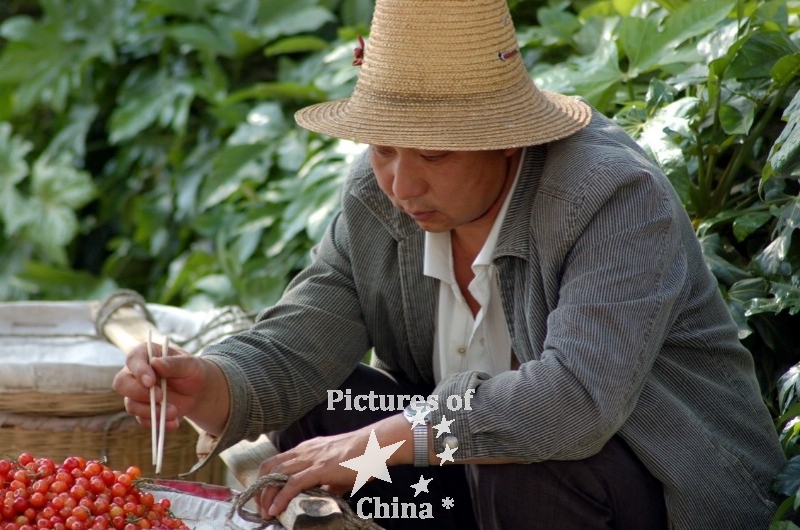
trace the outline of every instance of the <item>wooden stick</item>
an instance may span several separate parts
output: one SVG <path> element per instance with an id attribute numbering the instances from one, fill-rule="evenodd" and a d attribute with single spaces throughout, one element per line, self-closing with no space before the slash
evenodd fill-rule
<path id="1" fill-rule="evenodd" d="M 155 382 L 150 389 L 150 402 L 151 424 L 151 441 L 152 465 L 156 467 L 157 459 L 158 435 L 157 431 L 158 427 L 156 411 Z M 148 361 L 151 366 L 152 364 L 153 354 L 152 331 L 148 329 L 147 344 Z"/>
<path id="2" fill-rule="evenodd" d="M 158 448 L 155 473 L 157 474 L 161 474 L 165 438 L 166 424 L 167 389 L 166 379 L 162 377 L 161 382 L 162 398 L 160 412 L 158 444 Z M 162 357 L 167 356 L 169 349 L 169 338 L 165 336 L 164 345 L 161 354 Z"/>

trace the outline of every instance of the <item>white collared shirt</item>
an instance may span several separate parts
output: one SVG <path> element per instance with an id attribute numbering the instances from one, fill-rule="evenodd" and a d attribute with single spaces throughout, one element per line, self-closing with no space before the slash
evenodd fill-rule
<path id="1" fill-rule="evenodd" d="M 450 232 L 433 233 L 425 232 L 424 274 L 439 280 L 433 355 L 434 376 L 437 383 L 451 374 L 472 370 L 486 372 L 493 376 L 511 368 L 511 341 L 503 309 L 496 269 L 492 259 L 499 233 L 518 180 L 524 158 L 523 150 L 513 182 L 484 245 L 472 265 L 474 276 L 468 287 L 469 291 L 481 307 L 475 318 L 458 286 L 455 275 Z"/>

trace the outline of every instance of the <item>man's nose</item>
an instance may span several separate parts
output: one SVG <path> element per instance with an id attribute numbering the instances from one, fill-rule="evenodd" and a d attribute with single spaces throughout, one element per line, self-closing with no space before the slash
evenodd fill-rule
<path id="1" fill-rule="evenodd" d="M 419 172 L 417 168 L 413 167 L 413 164 L 402 160 L 398 160 L 394 168 L 394 176 L 392 184 L 392 192 L 395 197 L 400 200 L 406 200 L 416 198 L 422 196 L 425 192 L 427 187 L 425 181 L 419 176 Z"/>

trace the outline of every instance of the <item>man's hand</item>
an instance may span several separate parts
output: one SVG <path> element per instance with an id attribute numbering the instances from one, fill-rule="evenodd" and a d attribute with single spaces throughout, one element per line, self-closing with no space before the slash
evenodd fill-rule
<path id="1" fill-rule="evenodd" d="M 407 440 L 386 461 L 387 466 L 413 463 L 413 449 L 411 441 L 411 431 L 408 423 L 400 414 L 352 432 L 328 437 L 320 437 L 305 441 L 294 448 L 262 462 L 259 472 L 261 476 L 273 473 L 289 474 L 289 479 L 283 488 L 269 487 L 262 491 L 260 498 L 256 500 L 263 517 L 270 519 L 283 512 L 291 500 L 300 493 L 313 487 L 322 486 L 332 493 L 341 496 L 353 489 L 358 473 L 339 464 L 343 462 L 362 456 L 365 452 L 371 431 L 375 430 L 379 446 L 384 447 L 400 441 Z"/>
<path id="2" fill-rule="evenodd" d="M 168 404 L 166 408 L 166 426 L 170 429 L 178 428 L 179 418 L 186 416 L 194 420 L 202 428 L 212 434 L 219 434 L 224 427 L 228 416 L 228 396 L 227 381 L 219 368 L 209 361 L 191 355 L 179 348 L 172 346 L 166 357 L 154 357 L 151 365 L 148 361 L 146 345 L 141 343 L 129 352 L 126 359 L 126 365 L 115 377 L 113 384 L 114 390 L 125 397 L 125 408 L 145 427 L 150 427 L 150 388 L 155 386 L 156 400 L 159 404 L 162 400 L 160 385 L 156 385 L 158 377 L 167 379 Z M 154 343 L 155 352 L 159 352 L 162 346 Z"/>

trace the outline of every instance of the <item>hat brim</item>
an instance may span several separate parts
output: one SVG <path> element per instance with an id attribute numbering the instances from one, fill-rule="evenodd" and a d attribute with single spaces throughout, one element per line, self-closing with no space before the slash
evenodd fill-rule
<path id="1" fill-rule="evenodd" d="M 591 107 L 579 99 L 552 92 L 537 90 L 530 81 L 532 90 L 539 93 L 520 104 L 508 105 L 502 93 L 494 97 L 499 101 L 493 102 L 491 97 L 484 97 L 479 100 L 456 100 L 426 101 L 386 97 L 374 98 L 361 96 L 313 105 L 302 109 L 295 114 L 296 123 L 305 128 L 326 135 L 368 144 L 422 149 L 456 151 L 491 150 L 542 144 L 567 137 L 586 126 L 591 119 Z"/>

